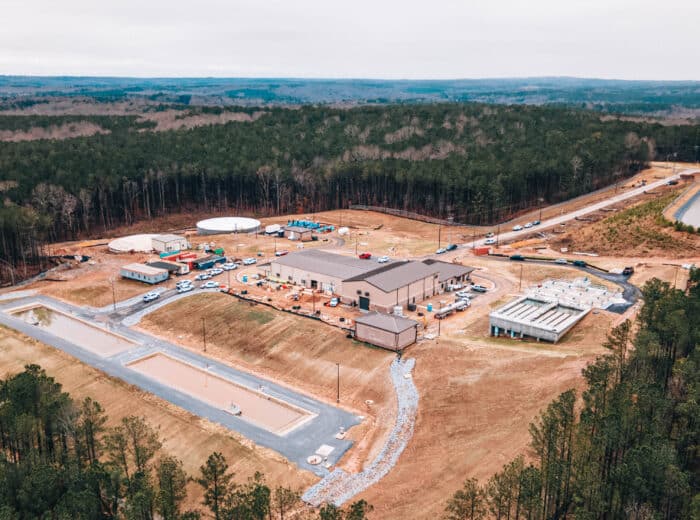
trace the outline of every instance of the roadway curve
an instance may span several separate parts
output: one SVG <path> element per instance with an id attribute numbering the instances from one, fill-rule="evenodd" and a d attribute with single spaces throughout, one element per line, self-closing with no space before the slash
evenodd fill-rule
<path id="1" fill-rule="evenodd" d="M 592 204 L 578 210 L 545 220 L 538 226 L 527 231 L 528 232 L 551 228 L 594 212 L 606 207 L 643 194 L 646 192 L 667 184 L 670 180 L 679 180 L 682 174 L 693 173 L 700 172 L 698 169 L 687 169 L 681 171 L 674 175 L 648 184 L 644 186 L 613 196 L 606 200 Z M 521 231 L 512 231 L 499 234 L 499 241 L 507 241 L 522 237 L 526 234 Z M 485 245 L 485 239 L 480 239 L 473 242 L 462 243 L 459 247 L 468 247 Z"/>

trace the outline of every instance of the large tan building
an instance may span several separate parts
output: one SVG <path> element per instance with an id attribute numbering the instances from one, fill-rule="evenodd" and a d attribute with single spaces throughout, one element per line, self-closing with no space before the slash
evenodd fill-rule
<path id="1" fill-rule="evenodd" d="M 269 263 L 261 266 L 261 271 L 269 278 L 335 294 L 339 296 L 343 303 L 354 305 L 365 311 L 376 310 L 391 313 L 396 306 L 404 307 L 418 303 L 444 291 L 448 285 L 457 281 L 466 281 L 473 269 L 462 265 L 430 260 L 422 262 L 410 261 L 395 261 L 379 265 L 374 261 L 312 249 L 276 258 Z"/>

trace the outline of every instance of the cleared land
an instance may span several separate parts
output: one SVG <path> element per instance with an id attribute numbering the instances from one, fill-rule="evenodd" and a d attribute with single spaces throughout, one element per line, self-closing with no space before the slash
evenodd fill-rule
<path id="1" fill-rule="evenodd" d="M 677 231 L 663 219 L 662 213 L 665 207 L 677 197 L 679 190 L 674 190 L 665 193 L 654 200 L 640 202 L 631 207 L 563 236 L 557 243 L 572 250 L 592 252 L 609 255 L 628 256 L 641 256 L 645 255 L 664 256 L 671 258 L 692 256 L 700 253 L 700 235 Z"/>
<path id="2" fill-rule="evenodd" d="M 202 319 L 205 318 L 207 355 L 229 363 L 244 370 L 270 378 L 335 405 L 337 388 L 337 363 L 340 363 L 340 406 L 358 411 L 367 418 L 361 425 L 350 430 L 349 437 L 358 442 L 350 457 L 342 461 L 344 466 L 351 468 L 381 447 L 383 437 L 393 425 L 393 415 L 395 411 L 394 393 L 389 377 L 389 366 L 395 354 L 347 339 L 341 330 L 310 319 L 279 312 L 262 305 L 253 305 L 223 294 L 198 294 L 166 306 L 143 318 L 139 327 L 154 335 L 160 336 L 196 351 L 201 351 L 203 347 Z M 370 407 L 366 404 L 367 400 L 373 401 Z"/>
<path id="3" fill-rule="evenodd" d="M 21 371 L 26 364 L 39 364 L 52 376 L 77 400 L 90 397 L 100 402 L 109 417 L 109 425 L 114 425 L 123 417 L 130 415 L 144 416 L 153 427 L 158 429 L 164 445 L 164 451 L 181 459 L 188 474 L 196 475 L 209 454 L 215 450 L 223 453 L 236 475 L 236 482 L 243 482 L 257 471 L 263 472 L 268 482 L 274 486 L 278 484 L 304 488 L 318 480 L 312 473 L 302 471 L 272 451 L 255 446 L 249 440 L 235 438 L 225 429 L 193 415 L 150 394 L 139 390 L 80 362 L 68 355 L 6 328 L 0 327 L 0 363 L 3 378 Z M 201 488 L 195 484 L 189 484 L 188 507 L 198 507 L 202 498 Z"/>

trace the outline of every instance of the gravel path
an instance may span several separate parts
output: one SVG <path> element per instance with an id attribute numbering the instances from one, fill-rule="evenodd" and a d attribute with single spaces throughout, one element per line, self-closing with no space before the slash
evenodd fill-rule
<path id="1" fill-rule="evenodd" d="M 301 499 L 314 506 L 318 506 L 324 503 L 331 503 L 340 506 L 382 479 L 395 465 L 399 457 L 406 447 L 413 434 L 419 399 L 418 392 L 412 380 L 411 372 L 415 364 L 414 358 L 403 361 L 396 359 L 390 367 L 391 378 L 397 394 L 398 406 L 396 423 L 390 433 L 386 443 L 376 458 L 362 471 L 356 474 L 349 474 L 341 469 L 336 469 L 304 493 Z"/>

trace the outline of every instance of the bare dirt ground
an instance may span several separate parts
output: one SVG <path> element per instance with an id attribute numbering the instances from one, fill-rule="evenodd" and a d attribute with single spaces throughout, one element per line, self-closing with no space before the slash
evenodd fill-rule
<path id="1" fill-rule="evenodd" d="M 207 355 L 242 369 L 274 380 L 333 404 L 336 400 L 337 368 L 336 363 L 340 363 L 340 405 L 366 417 L 362 425 L 349 431 L 350 437 L 360 444 L 342 464 L 351 469 L 380 447 L 384 434 L 393 426 L 394 392 L 389 379 L 389 366 L 395 354 L 380 349 L 368 347 L 347 338 L 341 330 L 310 319 L 279 312 L 262 305 L 254 305 L 223 294 L 200 294 L 172 303 L 145 317 L 139 328 L 199 352 L 203 350 L 202 318 L 205 318 Z M 367 399 L 373 402 L 371 406 L 366 405 Z"/>
<path id="2" fill-rule="evenodd" d="M 468 342 L 444 339 L 438 344 L 433 342 L 416 345 L 409 353 L 417 359 L 414 379 L 420 394 L 419 414 L 413 438 L 393 471 L 378 484 L 361 496 L 375 506 L 374 515 L 379 518 L 436 518 L 443 512 L 446 500 L 466 479 L 472 476 L 484 481 L 515 456 L 526 451 L 529 441 L 528 425 L 549 401 L 568 388 L 581 386 L 580 370 L 594 357 L 594 348 L 587 356 L 567 355 L 566 348 L 556 347 L 564 357 L 543 356 L 537 353 L 473 345 Z"/>
<path id="3" fill-rule="evenodd" d="M 220 114 L 199 114 L 187 115 L 188 111 L 170 110 L 148 113 L 141 115 L 142 120 L 157 122 L 157 126 L 151 131 L 159 131 L 176 130 L 185 128 L 188 129 L 201 126 L 224 124 L 231 122 L 251 122 L 256 120 L 267 112 L 263 111 L 258 111 L 251 114 L 244 112 L 223 112 Z"/>
<path id="4" fill-rule="evenodd" d="M 58 125 L 53 125 L 45 128 L 41 127 L 33 127 L 28 130 L 19 130 L 15 131 L 7 130 L 0 130 L 0 141 L 9 142 L 31 141 L 38 140 L 59 140 L 80 137 L 84 137 L 99 134 L 106 134 L 110 132 L 96 124 L 86 121 L 75 122 Z"/>
<path id="5" fill-rule="evenodd" d="M 244 438 L 237 438 L 228 430 L 187 412 L 150 394 L 139 390 L 80 362 L 68 355 L 8 329 L 0 328 L 0 377 L 4 378 L 22 370 L 26 364 L 36 363 L 43 367 L 49 375 L 53 376 L 74 399 L 81 400 L 85 397 L 96 399 L 105 409 L 109 417 L 109 425 L 114 425 L 123 417 L 130 415 L 144 416 L 152 426 L 159 429 L 164 451 L 181 459 L 188 474 L 195 476 L 210 453 L 217 451 L 223 453 L 236 476 L 236 482 L 243 482 L 257 471 L 263 472 L 269 484 L 304 488 L 316 481 L 317 477 L 308 472 L 302 471 L 272 451 L 256 446 Z M 189 491 L 186 507 L 200 507 L 202 492 L 198 485 L 191 483 L 188 487 Z"/>

